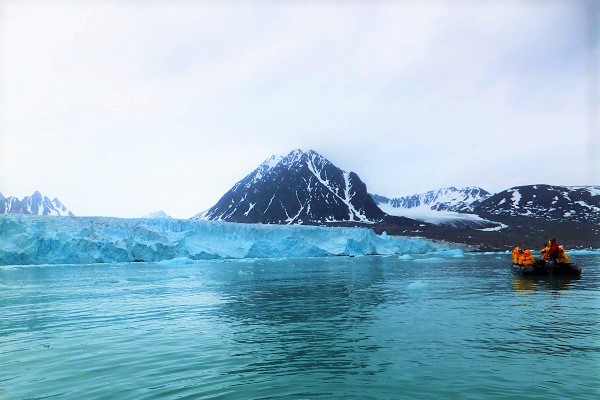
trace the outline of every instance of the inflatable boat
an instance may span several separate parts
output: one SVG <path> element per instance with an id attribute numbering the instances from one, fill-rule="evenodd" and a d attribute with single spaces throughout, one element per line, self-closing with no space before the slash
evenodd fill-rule
<path id="1" fill-rule="evenodd" d="M 512 266 L 513 272 L 520 275 L 527 276 L 545 276 L 549 275 L 556 276 L 581 276 L 581 268 L 575 264 L 571 263 L 560 263 L 554 264 L 550 262 L 543 261 L 539 261 L 533 265 L 523 265 L 513 264 Z"/>

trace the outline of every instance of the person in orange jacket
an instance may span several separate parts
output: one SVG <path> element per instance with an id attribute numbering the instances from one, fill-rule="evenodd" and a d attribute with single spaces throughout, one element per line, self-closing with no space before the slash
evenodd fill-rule
<path id="1" fill-rule="evenodd" d="M 513 263 L 515 264 L 519 264 L 519 259 L 520 253 L 523 251 L 519 248 L 521 247 L 516 246 L 512 251 L 511 256 L 512 254 Z"/>
<path id="2" fill-rule="evenodd" d="M 512 252 L 513 263 L 519 265 L 534 265 L 536 262 L 535 258 L 532 255 L 530 250 L 526 249 L 522 249 L 516 245 Z"/>
<path id="3" fill-rule="evenodd" d="M 559 247 L 559 255 L 558 262 L 567 264 L 570 263 L 570 258 L 569 256 L 564 249 L 564 248 L 561 244 Z"/>
<path id="4" fill-rule="evenodd" d="M 547 251 L 548 257 L 549 259 L 554 261 L 555 265 L 560 257 L 560 248 L 555 238 L 551 238 L 553 239 L 550 239 L 550 245 Z"/>
<path id="5" fill-rule="evenodd" d="M 519 264 L 524 265 L 533 265 L 537 262 L 531 253 L 529 249 L 524 249 L 522 254 L 519 260 Z"/>

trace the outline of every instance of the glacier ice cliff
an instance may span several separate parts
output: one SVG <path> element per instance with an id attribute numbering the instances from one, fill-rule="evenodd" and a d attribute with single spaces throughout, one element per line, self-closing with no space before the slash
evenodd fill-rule
<path id="1" fill-rule="evenodd" d="M 29 216 L 1 215 L 0 220 L 0 265 L 120 262 L 143 261 L 154 262 L 178 258 L 201 259 L 227 259 L 301 257 L 421 254 L 448 249 L 450 245 L 419 238 L 397 237 L 375 234 L 372 230 L 364 228 L 335 228 L 331 227 L 264 225 L 192 220 L 164 219 L 126 219 L 99 217 L 82 217 L 56 218 L 44 216 Z"/>

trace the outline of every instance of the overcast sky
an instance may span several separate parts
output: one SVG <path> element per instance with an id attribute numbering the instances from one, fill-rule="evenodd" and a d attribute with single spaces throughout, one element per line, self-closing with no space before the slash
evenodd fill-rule
<path id="1" fill-rule="evenodd" d="M 174 1 L 130 2 L 9 1 L 0 2 L 0 193 L 22 197 L 36 190 L 60 200 L 76 214 L 136 217 L 160 209 L 176 217 L 189 217 L 215 204 L 225 192 L 272 154 L 285 154 L 296 148 L 315 150 L 346 171 L 356 171 L 371 192 L 393 197 L 449 186 L 479 186 L 493 192 L 522 184 L 600 185 L 598 46 L 598 1 L 481 1 L 281 2 Z"/>

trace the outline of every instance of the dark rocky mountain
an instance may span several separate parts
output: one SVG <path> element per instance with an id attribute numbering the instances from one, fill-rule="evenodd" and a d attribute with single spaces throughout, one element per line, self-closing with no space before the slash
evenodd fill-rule
<path id="1" fill-rule="evenodd" d="M 234 186 L 211 208 L 193 217 L 197 219 L 202 219 L 249 223 L 298 224 L 329 224 L 353 222 L 368 223 L 380 221 L 386 216 L 369 195 L 366 186 L 355 172 L 345 172 L 314 151 L 294 150 L 284 157 L 272 156 Z"/>
<path id="2" fill-rule="evenodd" d="M 26 196 L 21 200 L 14 196 L 4 197 L 0 192 L 0 214 L 9 214 L 7 213 L 20 214 L 48 215 L 55 216 L 74 216 L 74 214 L 69 210 L 55 197 L 52 201 L 49 197 L 43 196 L 38 190 L 30 196 Z"/>
<path id="3" fill-rule="evenodd" d="M 552 221 L 564 221 L 600 224 L 600 186 L 553 186 L 541 184 L 514 187 L 495 194 L 474 205 L 474 212 L 481 214 L 523 217 L 541 218 Z"/>
<path id="4" fill-rule="evenodd" d="M 478 187 L 467 187 L 458 189 L 454 187 L 450 187 L 426 192 L 426 193 L 394 198 L 389 198 L 375 194 L 371 194 L 377 205 L 395 208 L 412 208 L 425 207 L 437 211 L 472 212 L 474 203 L 484 200 L 492 194 L 483 189 Z"/>

